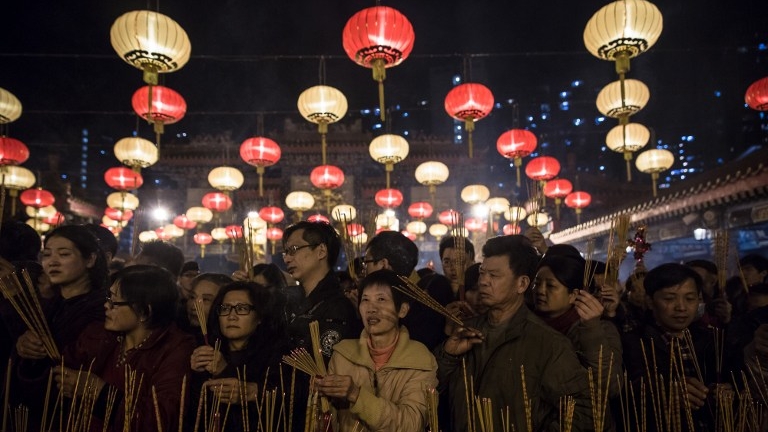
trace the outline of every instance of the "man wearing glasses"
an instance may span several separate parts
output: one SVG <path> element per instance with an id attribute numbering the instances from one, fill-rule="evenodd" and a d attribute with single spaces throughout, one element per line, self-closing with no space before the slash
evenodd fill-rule
<path id="1" fill-rule="evenodd" d="M 297 348 L 302 346 L 311 352 L 311 338 L 309 330 L 309 322 L 318 321 L 320 329 L 320 346 L 326 361 L 330 359 L 335 344 L 342 339 L 359 337 L 361 324 L 355 313 L 355 309 L 342 292 L 338 279 L 332 269 L 338 257 L 341 244 L 339 236 L 330 224 L 301 221 L 287 228 L 284 234 L 282 254 L 288 273 L 301 284 L 304 294 L 302 301 L 297 305 L 291 305 L 288 330 L 292 345 Z"/>

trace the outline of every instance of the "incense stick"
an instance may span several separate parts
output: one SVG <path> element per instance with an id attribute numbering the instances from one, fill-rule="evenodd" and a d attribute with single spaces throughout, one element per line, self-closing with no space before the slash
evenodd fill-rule
<path id="1" fill-rule="evenodd" d="M 464 324 L 459 317 L 451 313 L 424 290 L 419 287 L 406 277 L 399 275 L 397 276 L 403 284 L 392 287 L 418 301 L 446 318 L 456 324 L 463 328 Z"/>
<path id="2" fill-rule="evenodd" d="M 34 333 L 40 338 L 47 356 L 54 360 L 60 359 L 60 354 L 56 346 L 45 315 L 38 299 L 37 292 L 26 270 L 27 269 L 21 269 L 21 280 L 15 272 L 0 278 L 0 289 L 5 297 L 16 311 L 28 329 Z"/>
<path id="3" fill-rule="evenodd" d="M 6 370 L 4 390 L 3 403 L 2 431 L 6 431 L 7 420 L 9 407 L 9 402 L 10 384 L 12 369 L 12 361 L 9 357 Z M 50 385 L 50 379 L 49 381 L 49 387 Z"/>
<path id="4" fill-rule="evenodd" d="M 207 337 L 208 333 L 207 328 L 207 318 L 203 308 L 202 302 L 202 298 L 193 301 L 194 306 L 202 334 L 204 339 L 205 345 L 209 345 L 208 339 Z"/>

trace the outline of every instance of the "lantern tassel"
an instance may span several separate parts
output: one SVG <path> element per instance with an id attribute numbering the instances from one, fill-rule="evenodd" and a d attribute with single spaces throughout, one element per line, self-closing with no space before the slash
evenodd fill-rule
<path id="1" fill-rule="evenodd" d="M 560 209 L 561 199 L 559 198 L 555 198 L 556 215 L 556 219 L 559 220 L 560 218 Z"/>
<path id="2" fill-rule="evenodd" d="M 652 182 L 653 196 L 654 198 L 657 197 L 657 183 L 658 173 L 654 172 L 653 174 L 652 172 Z"/>
<path id="3" fill-rule="evenodd" d="M 632 180 L 631 170 L 631 166 L 630 162 L 632 158 L 632 153 L 628 151 L 624 151 L 624 157 L 626 162 L 627 178 L 627 182 L 631 182 Z"/>
<path id="4" fill-rule="evenodd" d="M 257 167 L 257 171 L 259 178 L 259 197 L 263 199 L 263 175 L 265 170 L 263 166 L 259 166 Z"/>
<path id="5" fill-rule="evenodd" d="M 522 159 L 518 157 L 514 159 L 514 164 L 516 168 L 516 183 L 518 188 L 521 187 L 521 173 L 520 168 L 522 164 Z"/>
<path id="6" fill-rule="evenodd" d="M 380 119 L 385 122 L 386 119 L 385 110 L 384 93 L 384 89 L 383 82 L 386 77 L 385 63 L 383 59 L 376 59 L 372 65 L 372 69 L 373 79 L 378 82 L 379 103 L 380 109 Z"/>
<path id="7" fill-rule="evenodd" d="M 472 133 L 474 130 L 474 122 L 472 117 L 470 117 L 465 120 L 465 127 L 468 133 L 468 154 L 469 158 L 473 158 L 473 140 Z"/>
<path id="8" fill-rule="evenodd" d="M 205 258 L 205 245 L 201 245 L 201 258 Z"/>
<path id="9" fill-rule="evenodd" d="M 321 133 L 321 143 L 322 161 L 322 165 L 326 165 L 326 161 L 327 159 L 326 155 L 327 151 L 327 146 L 326 135 L 325 133 Z"/>

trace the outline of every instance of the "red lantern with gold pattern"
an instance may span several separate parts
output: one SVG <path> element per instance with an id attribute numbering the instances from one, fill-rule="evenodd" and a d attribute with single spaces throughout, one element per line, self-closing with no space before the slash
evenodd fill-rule
<path id="1" fill-rule="evenodd" d="M 104 214 L 109 218 L 115 221 L 125 222 L 130 220 L 133 216 L 133 211 L 129 210 L 122 210 L 108 207 L 105 210 Z"/>
<path id="2" fill-rule="evenodd" d="M 450 227 L 459 221 L 460 213 L 452 209 L 450 209 L 439 213 L 438 218 L 439 222 L 445 225 Z"/>
<path id="3" fill-rule="evenodd" d="M 465 127 L 468 133 L 469 148 L 469 157 L 473 157 L 473 148 L 472 133 L 474 130 L 474 122 L 486 117 L 492 110 L 494 103 L 494 97 L 490 90 L 484 85 L 477 83 L 466 83 L 453 87 L 445 97 L 444 106 L 445 110 L 452 118 L 465 122 Z"/>
<path id="4" fill-rule="evenodd" d="M 569 207 L 575 209 L 577 217 L 577 223 L 580 223 L 580 216 L 582 209 L 587 207 L 591 202 L 591 196 L 589 193 L 581 191 L 576 191 L 569 194 L 565 197 L 565 204 Z"/>
<path id="5" fill-rule="evenodd" d="M 229 225 L 225 227 L 225 229 L 226 235 L 231 239 L 238 239 L 243 237 L 243 227 L 239 225 Z"/>
<path id="6" fill-rule="evenodd" d="M 173 220 L 173 224 L 177 227 L 184 230 L 188 230 L 193 229 L 197 226 L 196 222 L 191 220 L 184 214 L 176 216 Z"/>
<path id="7" fill-rule="evenodd" d="M 545 182 L 554 178 L 559 174 L 561 167 L 559 162 L 554 157 L 546 156 L 542 156 L 531 159 L 528 163 L 525 168 L 526 175 L 533 180 Z"/>
<path id="8" fill-rule="evenodd" d="M 325 216 L 321 214 L 317 213 L 317 214 L 310 215 L 307 219 L 307 221 L 317 223 L 323 223 L 330 224 L 330 220 Z"/>
<path id="9" fill-rule="evenodd" d="M 140 173 L 136 172 L 129 168 L 120 166 L 122 167 L 114 167 L 107 170 L 104 175 L 104 178 L 107 185 L 119 191 L 126 191 L 140 188 L 143 183 L 143 178 Z"/>
<path id="10" fill-rule="evenodd" d="M 281 159 L 281 150 L 278 144 L 274 141 L 268 138 L 262 137 L 253 137 L 247 139 L 241 144 L 239 152 L 242 159 L 248 164 L 257 168 L 257 173 L 259 177 L 259 197 L 263 196 L 263 175 L 266 167 L 276 164 Z"/>
<path id="11" fill-rule="evenodd" d="M 381 207 L 387 209 L 391 208 L 395 208 L 402 204 L 404 198 L 401 192 L 396 189 L 391 188 L 389 189 L 383 189 L 378 191 L 375 195 L 375 202 Z"/>
<path id="12" fill-rule="evenodd" d="M 211 234 L 204 232 L 199 232 L 194 235 L 193 240 L 196 244 L 200 245 L 200 251 L 201 258 L 205 258 L 205 249 L 206 245 L 211 244 L 213 240 Z"/>
<path id="13" fill-rule="evenodd" d="M 63 214 L 59 212 L 56 212 L 53 216 L 47 217 L 42 219 L 43 222 L 53 226 L 55 226 L 59 225 L 65 221 L 65 218 Z"/>
<path id="14" fill-rule="evenodd" d="M 164 227 L 160 227 L 154 230 L 157 235 L 158 240 L 165 241 L 169 241 L 173 239 L 173 237 L 171 233 L 166 231 Z"/>
<path id="15" fill-rule="evenodd" d="M 27 161 L 30 155 L 29 150 L 25 144 L 16 139 L 4 136 L 0 136 L 0 166 L 13 165 L 18 165 Z"/>
<path id="16" fill-rule="evenodd" d="M 224 212 L 230 209 L 232 205 L 232 201 L 229 196 L 221 192 L 212 192 L 204 195 L 202 199 L 202 206 L 212 211 L 219 212 Z"/>
<path id="17" fill-rule="evenodd" d="M 417 240 L 417 236 L 414 234 L 406 230 L 402 230 L 401 233 L 407 238 L 414 242 Z"/>
<path id="18" fill-rule="evenodd" d="M 532 132 L 522 129 L 512 129 L 503 133 L 497 140 L 496 146 L 499 153 L 506 158 L 513 160 L 513 163 L 516 168 L 517 182 L 517 186 L 521 187 L 520 170 L 522 163 L 522 158 L 531 154 L 537 148 L 537 138 Z"/>
<path id="19" fill-rule="evenodd" d="M 364 227 L 362 225 L 355 223 L 351 223 L 346 226 L 347 233 L 350 237 L 354 237 L 364 233 L 365 231 Z"/>
<path id="20" fill-rule="evenodd" d="M 464 226 L 467 230 L 471 232 L 479 232 L 485 230 L 487 225 L 487 221 L 483 221 L 482 219 L 474 218 L 469 218 L 465 220 Z"/>
<path id="21" fill-rule="evenodd" d="M 562 202 L 562 199 L 572 192 L 573 186 L 571 182 L 566 179 L 556 179 L 548 182 L 543 188 L 543 192 L 546 197 L 554 199 L 556 207 L 556 218 L 560 219 L 560 206 Z"/>
<path id="22" fill-rule="evenodd" d="M 34 189 L 27 189 L 20 194 L 20 201 L 25 205 L 38 209 L 49 206 L 54 204 L 55 199 L 52 193 L 41 188 L 36 188 Z"/>
<path id="23" fill-rule="evenodd" d="M 271 224 L 276 224 L 281 222 L 284 218 L 284 214 L 283 210 L 278 207 L 272 206 L 261 208 L 258 214 L 260 218 L 267 222 Z"/>
<path id="24" fill-rule="evenodd" d="M 745 101 L 752 109 L 760 111 L 768 111 L 768 76 L 758 80 L 749 86 L 745 94 Z"/>
<path id="25" fill-rule="evenodd" d="M 166 124 L 172 124 L 177 122 L 183 118 L 187 109 L 187 104 L 181 95 L 177 92 L 167 87 L 157 85 L 153 86 L 145 86 L 138 89 L 134 94 L 132 98 L 132 106 L 137 115 L 143 118 L 155 126 L 155 132 L 159 134 L 163 133 L 163 126 Z"/>
<path id="26" fill-rule="evenodd" d="M 283 230 L 277 227 L 272 227 L 267 229 L 266 233 L 266 237 L 268 240 L 273 242 L 281 240 L 283 237 Z"/>
<path id="27" fill-rule="evenodd" d="M 504 234 L 507 235 L 513 235 L 520 234 L 521 230 L 520 226 L 516 224 L 505 224 L 502 229 Z"/>
<path id="28" fill-rule="evenodd" d="M 408 210 L 408 214 L 412 217 L 417 219 L 421 219 L 428 218 L 432 215 L 433 211 L 433 207 L 429 203 L 425 202 L 415 202 L 409 206 Z"/>
<path id="29" fill-rule="evenodd" d="M 373 77 L 379 84 L 380 119 L 385 121 L 385 111 L 383 82 L 386 77 L 385 68 L 396 66 L 406 59 L 412 51 L 415 37 L 413 27 L 407 18 L 400 12 L 390 7 L 382 6 L 376 6 L 361 10 L 352 16 L 345 25 L 342 36 L 344 49 L 350 59 L 362 66 L 372 69 Z"/>

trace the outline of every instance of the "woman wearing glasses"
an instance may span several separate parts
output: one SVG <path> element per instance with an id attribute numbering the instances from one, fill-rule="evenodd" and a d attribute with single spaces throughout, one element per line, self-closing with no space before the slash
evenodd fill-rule
<path id="1" fill-rule="evenodd" d="M 218 352 L 211 346 L 201 346 L 194 350 L 190 358 L 191 366 L 197 377 L 211 378 L 203 384 L 204 388 L 221 396 L 222 407 L 231 402 L 231 409 L 226 422 L 226 430 L 244 430 L 243 415 L 240 410 L 243 400 L 242 379 L 246 381 L 245 402 L 252 403 L 248 412 L 253 424 L 257 424 L 256 411 L 256 401 L 260 401 L 265 381 L 267 390 L 277 389 L 282 394 L 280 386 L 280 364 L 282 357 L 288 350 L 285 318 L 283 313 L 286 299 L 276 287 L 268 287 L 252 282 L 235 282 L 222 287 L 213 303 L 209 320 L 210 341 L 221 340 L 221 346 Z M 285 383 L 286 389 L 290 384 L 289 374 Z M 238 387 L 238 377 L 242 381 Z"/>
<path id="2" fill-rule="evenodd" d="M 177 328 L 174 322 L 178 293 L 175 277 L 162 268 L 146 265 L 135 265 L 117 272 L 115 281 L 109 289 L 104 306 L 106 318 L 104 324 L 89 326 L 80 336 L 73 348 L 64 353 L 64 357 L 69 359 L 85 371 L 91 370 L 91 387 L 85 386 L 87 371 L 79 374 L 77 368 L 54 367 L 54 376 L 57 384 L 66 397 L 83 396 L 85 388 L 96 390 L 97 397 L 93 413 L 92 430 L 103 430 L 102 422 L 108 422 L 107 430 L 124 430 L 126 388 L 132 384 L 136 387 L 132 398 L 137 404 L 133 417 L 127 420 L 131 430 L 159 430 L 158 423 L 165 431 L 178 429 L 180 405 L 188 403 L 188 394 L 182 391 L 182 382 L 188 371 L 186 365 L 194 346 L 194 339 Z M 117 392 L 113 412 L 109 418 L 104 414 L 109 391 Z M 126 382 L 126 367 L 136 373 L 135 383 Z M 153 389 L 156 396 L 157 406 L 153 401 Z"/>

